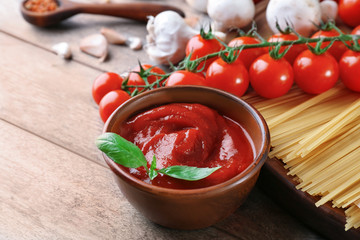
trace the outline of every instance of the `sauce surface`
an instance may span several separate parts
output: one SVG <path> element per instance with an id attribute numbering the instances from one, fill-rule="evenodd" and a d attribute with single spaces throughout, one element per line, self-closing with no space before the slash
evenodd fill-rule
<path id="1" fill-rule="evenodd" d="M 182 165 L 200 167 L 212 167 L 223 166 L 206 178 L 198 181 L 189 181 L 177 179 L 160 174 L 154 180 L 150 180 L 147 175 L 144 167 L 133 169 L 126 169 L 133 175 L 145 182 L 159 186 L 176 189 L 189 189 L 200 188 L 215 185 L 226 181 L 245 170 L 254 160 L 254 156 L 253 145 L 249 136 L 241 126 L 232 120 L 203 105 L 197 104 L 174 103 L 158 107 L 139 114 L 125 122 L 120 128 L 118 134 L 137 145 L 143 152 L 147 160 L 149 168 L 154 154 L 157 159 L 157 169 L 175 165 Z"/>
<path id="2" fill-rule="evenodd" d="M 55 11 L 58 7 L 56 0 L 27 0 L 24 6 L 27 10 L 35 12 L 42 13 L 53 11 Z"/>

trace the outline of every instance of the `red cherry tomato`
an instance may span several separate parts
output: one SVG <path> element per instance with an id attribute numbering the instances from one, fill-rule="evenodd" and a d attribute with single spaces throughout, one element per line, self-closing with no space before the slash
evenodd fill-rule
<path id="1" fill-rule="evenodd" d="M 342 55 L 347 49 L 347 47 L 340 41 L 335 41 L 330 48 L 329 48 L 327 52 L 328 52 L 333 56 L 334 56 L 336 60 L 340 60 L 340 59 Z M 334 29 L 328 31 L 322 30 L 321 30 L 312 35 L 312 37 L 313 39 L 323 37 L 330 37 L 339 36 L 339 33 Z M 330 42 L 324 42 L 323 44 L 322 42 L 321 48 L 324 48 L 329 45 Z M 315 47 L 316 43 L 312 43 L 311 46 Z"/>
<path id="2" fill-rule="evenodd" d="M 218 88 L 238 96 L 241 97 L 245 93 L 248 88 L 249 84 L 249 80 L 248 73 L 242 62 L 238 61 L 231 63 L 226 63 L 223 59 L 219 58 L 211 64 L 208 69 L 206 75 L 206 84 L 211 87 Z"/>
<path id="3" fill-rule="evenodd" d="M 356 27 L 356 26 L 360 25 L 360 0 L 340 0 L 338 6 L 338 13 L 340 18 L 348 25 L 352 27 Z"/>
<path id="4" fill-rule="evenodd" d="M 305 50 L 296 58 L 293 66 L 295 81 L 298 86 L 304 91 L 311 94 L 319 94 L 328 90 L 334 86 L 338 79 L 339 75 L 339 68 L 338 64 L 336 60 L 332 55 L 325 52 L 324 54 L 318 55 L 313 54 L 310 50 Z"/>
<path id="5" fill-rule="evenodd" d="M 106 72 L 108 73 L 103 73 L 98 76 L 94 81 L 92 87 L 92 94 L 94 101 L 98 104 L 104 95 L 113 90 L 121 89 L 123 78 L 117 74 L 112 72 Z"/>
<path id="6" fill-rule="evenodd" d="M 360 35 L 360 25 L 358 26 L 352 30 L 351 34 L 354 35 Z M 358 42 L 360 46 L 360 38 L 358 41 Z"/>
<path id="7" fill-rule="evenodd" d="M 136 66 L 136 67 L 132 69 L 132 71 L 129 75 L 127 85 L 134 85 L 138 86 L 141 85 L 145 85 L 145 81 L 144 80 L 137 72 L 140 72 L 140 66 Z M 146 64 L 142 64 L 144 65 L 141 65 L 144 70 L 151 68 L 150 72 L 158 74 L 165 74 L 165 73 L 162 69 L 158 67 L 153 67 L 152 65 Z M 147 80 L 149 84 L 153 83 L 159 79 L 160 77 L 158 76 L 152 75 L 148 77 Z M 136 88 L 129 88 L 130 92 L 131 92 Z M 139 92 L 140 91 L 144 88 L 141 87 L 138 87 Z"/>
<path id="8" fill-rule="evenodd" d="M 340 73 L 340 77 L 342 81 L 346 87 L 353 91 L 360 92 L 360 52 L 356 52 L 349 50 L 347 51 L 346 51 L 342 57 L 339 62 Z"/>
<path id="9" fill-rule="evenodd" d="M 122 90 L 113 90 L 106 94 L 101 100 L 99 104 L 99 110 L 100 116 L 103 122 L 105 123 L 108 118 L 119 106 L 130 98 L 129 94 Z"/>
<path id="10" fill-rule="evenodd" d="M 284 56 L 286 60 L 288 60 L 290 64 L 293 64 L 294 61 L 297 56 L 303 51 L 307 49 L 307 47 L 303 44 L 295 44 L 291 46 L 291 47 L 288 51 Z M 279 33 L 271 36 L 268 40 L 270 42 L 275 42 L 290 41 L 294 41 L 298 39 L 298 38 L 295 34 L 291 33 L 287 34 Z M 279 53 L 281 53 L 290 46 L 282 46 L 280 49 Z"/>
<path id="11" fill-rule="evenodd" d="M 178 70 L 180 71 L 176 71 L 171 74 L 166 81 L 166 82 L 165 86 L 169 86 L 186 85 L 200 85 L 205 86 L 205 78 L 200 75 L 201 74 L 191 72 L 184 70 Z"/>
<path id="12" fill-rule="evenodd" d="M 279 97 L 285 94 L 289 91 L 293 84 L 294 80 L 294 76 L 292 67 L 286 59 L 282 58 L 277 60 L 272 58 L 268 53 L 259 57 L 255 60 L 251 66 L 249 71 L 250 79 L 250 83 L 256 93 L 263 97 L 268 98 L 274 98 Z"/>
<path id="13" fill-rule="evenodd" d="M 186 49 L 185 48 L 186 56 L 189 56 L 190 52 L 191 54 L 190 60 L 194 60 L 205 56 L 206 55 L 222 50 L 224 47 L 219 41 L 214 38 L 210 39 L 205 39 L 199 34 L 194 36 L 187 42 Z M 205 72 L 207 68 L 216 58 L 210 58 L 212 59 L 207 59 L 205 62 L 200 64 L 197 69 L 199 70 L 203 69 L 204 73 Z M 205 63 L 205 68 L 204 66 Z"/>
<path id="14" fill-rule="evenodd" d="M 360 35 L 360 25 L 358 26 L 352 30 L 351 34 L 354 35 Z"/>
<path id="15" fill-rule="evenodd" d="M 243 62 L 244 66 L 248 69 L 254 60 L 258 57 L 266 53 L 266 49 L 264 48 L 249 48 L 251 49 L 246 49 L 241 51 L 238 57 L 238 60 Z M 241 36 L 243 37 L 239 37 L 235 38 L 229 42 L 228 46 L 233 47 L 237 47 L 242 45 L 253 44 L 257 44 L 261 43 L 261 41 L 253 37 Z"/>

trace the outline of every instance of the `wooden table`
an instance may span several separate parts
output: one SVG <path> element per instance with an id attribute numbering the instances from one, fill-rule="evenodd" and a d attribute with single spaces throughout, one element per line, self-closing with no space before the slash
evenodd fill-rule
<path id="1" fill-rule="evenodd" d="M 112 173 L 100 157 L 94 143 L 95 138 L 101 133 L 103 124 L 98 114 L 98 107 L 92 99 L 91 90 L 92 82 L 96 76 L 105 71 L 123 72 L 136 65 L 138 60 L 144 63 L 149 61 L 144 51 L 133 51 L 123 46 L 110 46 L 110 58 L 105 62 L 101 63 L 96 59 L 79 51 L 79 42 L 82 37 L 99 32 L 100 28 L 105 26 L 130 35 L 138 36 L 145 40 L 145 24 L 123 19 L 101 16 L 78 15 L 55 27 L 46 29 L 34 27 L 23 20 L 19 10 L 20 0 L 2 0 L 0 6 L 0 239 L 245 239 L 322 239 L 321 236 L 304 226 L 270 199 L 257 186 L 244 204 L 228 218 L 212 227 L 195 231 L 180 231 L 163 228 L 148 221 L 128 203 L 119 190 L 113 179 Z M 51 46 L 64 40 L 71 45 L 73 52 L 73 59 L 69 61 L 61 59 L 50 50 Z M 170 1 L 187 9 L 183 1 Z"/>

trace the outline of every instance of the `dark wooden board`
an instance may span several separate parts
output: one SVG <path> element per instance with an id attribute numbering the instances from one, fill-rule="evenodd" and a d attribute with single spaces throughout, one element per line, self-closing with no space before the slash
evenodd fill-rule
<path id="1" fill-rule="evenodd" d="M 360 229 L 351 229 L 345 232 L 345 214 L 343 209 L 333 208 L 331 202 L 316 208 L 315 203 L 320 199 L 295 188 L 296 184 L 292 177 L 287 175 L 287 171 L 281 161 L 277 159 L 268 159 L 263 168 L 259 178 L 259 185 L 261 189 L 289 212 L 309 227 L 326 237 L 330 239 L 338 240 L 353 239 L 360 239 Z"/>

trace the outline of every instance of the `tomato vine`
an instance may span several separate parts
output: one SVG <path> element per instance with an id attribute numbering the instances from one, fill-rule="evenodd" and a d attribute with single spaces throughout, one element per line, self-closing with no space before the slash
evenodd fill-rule
<path id="1" fill-rule="evenodd" d="M 330 22 L 326 26 L 335 30 L 340 35 L 336 36 L 332 36 L 316 38 L 310 38 L 302 36 L 289 27 L 285 30 L 287 34 L 292 33 L 296 35 L 298 39 L 296 40 L 286 40 L 278 42 L 266 40 L 259 35 L 255 30 L 251 30 L 253 35 L 257 37 L 261 40 L 259 43 L 241 45 L 232 47 L 228 46 L 223 49 L 192 60 L 190 59 L 191 55 L 188 56 L 176 66 L 172 65 L 171 67 L 172 71 L 165 74 L 153 73 L 151 68 L 136 73 L 143 77 L 147 78 L 150 76 L 156 76 L 157 80 L 151 83 L 146 83 L 142 85 L 129 85 L 127 81 L 123 81 L 122 89 L 130 93 L 134 96 L 148 90 L 158 87 L 165 86 L 166 80 L 173 72 L 181 70 L 200 71 L 195 68 L 200 65 L 200 64 L 209 60 L 217 57 L 233 55 L 235 51 L 239 53 L 247 49 L 258 48 L 265 48 L 269 49 L 270 56 L 275 59 L 279 59 L 285 56 L 290 49 L 295 45 L 306 45 L 310 51 L 318 55 L 322 54 L 327 51 L 332 46 L 334 42 L 341 42 L 350 50 L 358 52 L 360 51 L 360 45 L 359 43 L 360 35 L 344 34 L 334 23 Z M 330 42 L 326 47 L 322 47 L 324 42 Z M 130 92 L 129 90 L 134 88 L 138 90 Z M 220 43 L 224 44 L 221 40 L 217 39 Z M 315 47 L 311 45 L 315 43 Z M 282 50 L 280 54 L 280 49 Z"/>

